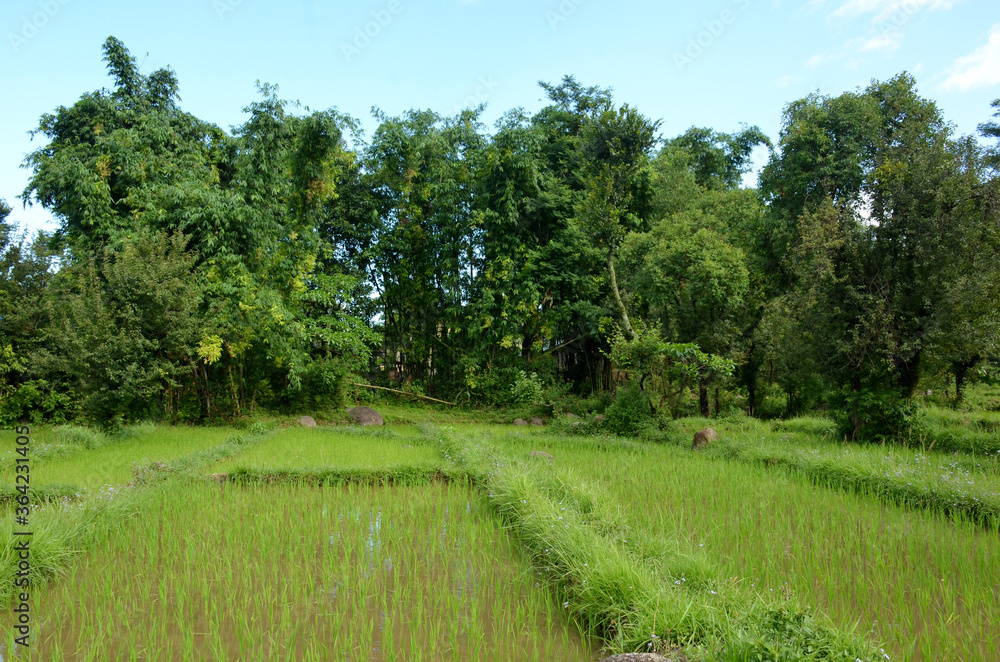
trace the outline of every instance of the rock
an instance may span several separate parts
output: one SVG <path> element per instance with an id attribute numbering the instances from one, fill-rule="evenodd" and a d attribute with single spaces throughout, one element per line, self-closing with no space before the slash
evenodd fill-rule
<path id="1" fill-rule="evenodd" d="M 605 658 L 600 662 L 686 662 L 687 658 L 681 653 L 677 652 L 675 653 L 670 653 L 668 657 L 652 653 L 630 653 L 620 654 Z"/>
<path id="2" fill-rule="evenodd" d="M 527 421 L 524 421 L 526 420 L 520 418 L 516 418 L 513 423 L 514 425 L 519 426 L 524 426 L 528 425 Z"/>
<path id="3" fill-rule="evenodd" d="M 369 407 L 355 407 L 348 410 L 348 414 L 353 423 L 364 426 L 376 425 L 380 426 L 385 424 L 381 415 L 375 410 Z"/>
<path id="4" fill-rule="evenodd" d="M 692 448 L 694 450 L 706 447 L 713 441 L 717 440 L 718 436 L 717 432 L 711 428 L 706 428 L 706 429 L 696 432 L 694 436 Z"/>
<path id="5" fill-rule="evenodd" d="M 543 420 L 539 417 L 533 417 L 531 420 L 531 424 L 534 426 L 543 426 L 544 424 Z"/>
<path id="6" fill-rule="evenodd" d="M 228 474 L 224 473 L 214 473 L 210 475 L 211 480 L 221 483 L 225 483 L 228 477 Z"/>
<path id="7" fill-rule="evenodd" d="M 310 416 L 303 416 L 298 419 L 298 423 L 302 426 L 307 427 L 316 427 L 317 424 L 314 418 Z"/>
<path id="8" fill-rule="evenodd" d="M 597 414 L 593 419 L 595 423 L 599 423 L 603 421 L 605 419 L 605 415 L 601 414 Z"/>
<path id="9" fill-rule="evenodd" d="M 553 462 L 554 458 L 551 454 L 543 451 L 532 451 L 530 454 L 531 457 L 536 457 L 546 459 L 548 460 L 550 464 Z"/>
<path id="10" fill-rule="evenodd" d="M 579 421 L 580 417 L 577 415 L 571 412 L 565 412 L 562 417 L 567 420 L 572 421 Z"/>

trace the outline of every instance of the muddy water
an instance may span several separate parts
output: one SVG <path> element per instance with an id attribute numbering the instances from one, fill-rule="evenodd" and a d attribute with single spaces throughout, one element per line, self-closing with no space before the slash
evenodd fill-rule
<path id="1" fill-rule="evenodd" d="M 515 548 L 496 525 L 477 495 L 461 487 L 436 486 L 419 488 L 352 489 L 275 487 L 260 489 L 195 489 L 169 498 L 130 526 L 127 533 L 88 554 L 70 576 L 42 590 L 35 605 L 32 660 L 499 660 L 599 660 L 596 644 L 585 640 L 521 562 Z"/>

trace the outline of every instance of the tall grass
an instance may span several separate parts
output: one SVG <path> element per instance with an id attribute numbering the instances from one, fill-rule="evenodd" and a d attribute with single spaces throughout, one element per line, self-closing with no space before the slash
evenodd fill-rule
<path id="1" fill-rule="evenodd" d="M 892 658 L 918 662 L 926 660 L 1000 660 L 1000 630 L 996 629 L 997 589 L 1000 584 L 1000 554 L 995 531 L 987 531 L 962 514 L 949 518 L 938 510 L 914 511 L 879 492 L 846 493 L 803 481 L 798 472 L 725 462 L 674 446 L 650 446 L 644 455 L 610 455 L 598 450 L 587 451 L 577 442 L 565 448 L 553 447 L 557 461 L 600 485 L 599 489 L 631 505 L 622 510 L 622 522 L 642 531 L 662 531 L 682 536 L 690 546 L 706 552 L 728 579 L 764 597 L 794 595 L 804 603 L 817 606 L 844 628 L 856 623 L 876 641 L 884 641 Z"/>
<path id="2" fill-rule="evenodd" d="M 591 486 L 583 474 L 566 467 L 565 455 L 582 450 L 578 441 L 559 451 L 554 467 L 545 462 L 528 464 L 524 437 L 477 435 L 462 445 L 461 440 L 445 435 L 442 441 L 448 453 L 467 466 L 492 467 L 478 478 L 490 500 L 565 606 L 594 635 L 607 640 L 610 651 L 663 651 L 679 646 L 699 656 L 718 655 L 780 660 L 824 659 L 849 661 L 877 659 L 876 648 L 853 633 L 851 627 L 836 628 L 793 601 L 767 600 L 727 578 L 704 551 L 679 538 L 673 528 L 637 526 L 630 516 L 631 499 L 615 500 L 603 485 Z M 616 456 L 597 449 L 602 466 L 614 466 Z M 650 457 L 636 452 L 627 456 L 644 464 Z M 507 450 L 490 462 L 498 447 Z"/>
<path id="3" fill-rule="evenodd" d="M 193 483 L 182 489 L 163 490 L 126 532 L 105 541 L 34 605 L 47 613 L 34 654 L 45 660 L 172 659 L 366 660 L 597 660 L 598 656 L 524 565 L 479 498 L 466 487 L 440 485 L 418 488 L 314 488 L 300 487 L 236 488 Z"/>

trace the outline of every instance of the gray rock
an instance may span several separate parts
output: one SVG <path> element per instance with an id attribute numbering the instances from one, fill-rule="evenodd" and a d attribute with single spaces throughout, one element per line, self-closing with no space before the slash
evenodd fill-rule
<path id="1" fill-rule="evenodd" d="M 523 419 L 519 418 L 516 418 L 513 423 L 514 425 L 519 426 L 524 426 L 528 425 L 528 422 Z"/>
<path id="2" fill-rule="evenodd" d="M 671 653 L 669 657 L 665 657 L 661 655 L 652 653 L 624 653 L 605 658 L 602 662 L 686 662 L 687 658 L 681 653 Z"/>
<path id="3" fill-rule="evenodd" d="M 353 423 L 364 426 L 376 425 L 380 426 L 384 425 L 384 421 L 381 415 L 375 409 L 368 407 L 355 407 L 347 411 Z"/>
<path id="4" fill-rule="evenodd" d="M 595 423 L 599 423 L 601 422 L 605 419 L 605 415 L 603 414 L 598 414 L 594 416 L 594 421 Z"/>
<path id="5" fill-rule="evenodd" d="M 534 426 L 543 426 L 544 424 L 543 420 L 539 417 L 533 417 L 531 420 L 531 424 Z"/>
<path id="6" fill-rule="evenodd" d="M 310 416 L 303 416 L 298 419 L 298 423 L 302 426 L 307 427 L 316 427 L 317 424 L 314 418 Z"/>
<path id="7" fill-rule="evenodd" d="M 551 454 L 543 451 L 532 451 L 530 454 L 531 457 L 536 457 L 546 459 L 548 460 L 550 464 L 553 462 L 554 458 Z"/>
<path id="8" fill-rule="evenodd" d="M 216 482 L 222 483 L 226 482 L 227 478 L 228 478 L 228 474 L 224 473 L 214 473 L 210 475 L 210 479 Z"/>
<path id="9" fill-rule="evenodd" d="M 579 421 L 581 417 L 571 412 L 565 412 L 561 417 L 569 421 Z"/>
<path id="10" fill-rule="evenodd" d="M 694 450 L 706 447 L 712 442 L 716 441 L 718 437 L 717 432 L 711 428 L 706 428 L 706 429 L 696 432 L 694 436 L 692 448 Z"/>

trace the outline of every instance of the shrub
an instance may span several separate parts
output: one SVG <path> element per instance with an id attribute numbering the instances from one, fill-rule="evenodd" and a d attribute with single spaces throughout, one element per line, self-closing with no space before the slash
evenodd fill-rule
<path id="1" fill-rule="evenodd" d="M 902 398 L 897 391 L 884 388 L 863 388 L 857 391 L 845 390 L 841 392 L 839 405 L 834 414 L 839 433 L 849 439 L 857 441 L 882 442 L 903 442 L 916 441 L 923 429 L 917 405 L 911 398 Z"/>
<path id="2" fill-rule="evenodd" d="M 536 373 L 533 372 L 529 377 L 522 369 L 511 388 L 511 399 L 512 403 L 522 405 L 538 403 L 542 400 L 543 394 L 543 386 Z"/>
<path id="3" fill-rule="evenodd" d="M 622 436 L 635 436 L 650 427 L 653 417 L 648 398 L 635 383 L 631 383 L 619 390 L 614 401 L 608 408 L 603 422 L 606 430 L 614 434 Z"/>

